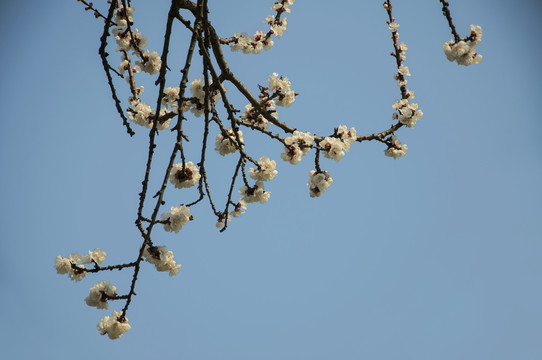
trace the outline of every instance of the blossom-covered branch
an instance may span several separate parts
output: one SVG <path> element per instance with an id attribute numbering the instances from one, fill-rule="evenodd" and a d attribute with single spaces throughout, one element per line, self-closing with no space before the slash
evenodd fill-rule
<path id="1" fill-rule="evenodd" d="M 310 198 L 319 197 L 334 183 L 329 172 L 323 169 L 323 159 L 341 160 L 355 143 L 373 140 L 386 146 L 384 154 L 395 159 L 405 156 L 408 148 L 398 140 L 396 132 L 405 127 L 412 128 L 422 117 L 423 113 L 413 101 L 415 93 L 407 87 L 410 70 L 405 64 L 408 47 L 404 42 L 399 42 L 399 24 L 394 17 L 390 0 L 383 4 L 387 14 L 386 24 L 391 33 L 394 60 L 393 77 L 398 83 L 400 98 L 393 102 L 392 124 L 383 125 L 386 130 L 359 136 L 356 129 L 342 124 L 331 125 L 328 133 L 316 134 L 301 130 L 281 118 L 281 108 L 293 106 L 298 95 L 289 77 L 270 71 L 254 82 L 267 78 L 266 86 L 258 85 L 258 93 L 252 93 L 230 69 L 222 47 L 229 46 L 231 51 L 241 50 L 245 54 L 257 54 L 274 46 L 273 36 L 279 38 L 286 32 L 287 20 L 283 15 L 291 12 L 295 0 L 278 0 L 271 7 L 273 13 L 264 19 L 268 31 L 258 31 L 253 35 L 238 33 L 228 37 L 219 36 L 208 19 L 209 8 L 206 0 L 172 0 L 166 21 L 161 53 L 149 50 L 147 39 L 135 24 L 136 12 L 128 0 L 111 0 L 107 16 L 102 15 L 91 3 L 82 2 L 105 22 L 100 41 L 99 53 L 116 109 L 130 135 L 134 135 L 131 125 L 137 125 L 148 138 L 148 148 L 135 223 L 141 238 L 133 261 L 125 264 L 102 266 L 107 256 L 104 251 L 96 249 L 83 256 L 76 253 L 54 259 L 58 274 L 67 274 L 73 281 L 82 281 L 87 274 L 106 271 L 132 269 L 132 279 L 125 294 L 117 295 L 117 287 L 105 281 L 94 283 L 85 301 L 89 306 L 107 310 L 111 301 L 125 301 L 122 310 L 102 319 L 97 326 L 100 333 L 116 340 L 131 328 L 126 315 L 134 296 L 139 273 L 145 260 L 159 271 L 177 275 L 181 267 L 166 246 L 154 244 L 151 234 L 156 225 L 167 232 L 179 233 L 194 220 L 190 209 L 207 201 L 211 212 L 216 218 L 216 227 L 223 231 L 255 203 L 266 204 L 272 196 L 265 184 L 278 176 L 278 162 L 266 156 L 255 156 L 256 148 L 246 146 L 245 137 L 257 137 L 283 148 L 280 159 L 295 166 L 314 149 L 314 170 L 310 170 L 307 184 Z M 460 64 L 479 63 L 481 57 L 473 49 L 481 40 L 481 28 L 473 25 L 469 37 L 462 39 L 456 34 L 446 1 L 442 0 L 444 13 L 456 39 L 445 43 L 444 48 L 447 58 Z M 227 190 L 222 194 L 212 191 L 206 167 L 214 142 L 214 152 L 223 157 L 236 157 L 229 177 L 223 176 Z M 180 24 L 188 41 L 180 79 L 167 67 L 174 22 Z M 183 123 L 194 117 L 202 118 L 200 134 L 185 133 Z M 152 166 L 159 147 L 170 155 L 167 165 L 159 170 Z M 141 76 L 156 76 L 154 93 L 152 99 L 140 84 Z M 184 143 L 198 136 L 202 137 L 201 149 L 193 153 L 185 150 Z M 158 133 L 167 129 L 175 133 L 175 141 L 170 144 L 158 141 Z M 193 61 L 201 61 L 203 75 L 193 76 L 191 72 Z M 236 105 L 230 100 L 231 91 L 241 94 L 246 102 Z M 113 38 L 118 56 L 112 66 L 109 49 Z M 162 179 L 156 189 L 151 189 L 151 178 Z M 154 109 L 146 99 L 155 100 Z M 124 103 L 119 94 L 127 95 Z"/>

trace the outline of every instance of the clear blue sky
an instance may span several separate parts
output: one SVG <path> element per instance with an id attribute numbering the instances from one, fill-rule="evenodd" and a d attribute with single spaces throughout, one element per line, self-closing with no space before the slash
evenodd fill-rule
<path id="1" fill-rule="evenodd" d="M 451 37 L 437 0 L 394 1 L 400 37 L 409 46 L 406 63 L 413 75 L 408 81 L 425 116 L 413 129 L 401 129 L 397 136 L 410 147 L 407 156 L 395 161 L 383 155 L 384 146 L 376 143 L 355 144 L 339 163 L 321 160 L 335 181 L 322 198 L 310 199 L 306 182 L 312 165 L 309 157 L 295 167 L 281 161 L 279 144 L 260 144 L 261 138 L 246 131 L 247 151 L 257 158 L 264 154 L 277 161 L 279 174 L 268 186 L 272 197 L 266 205 L 254 205 L 224 233 L 218 233 L 206 204 L 192 211 L 196 219 L 176 235 L 155 230 L 155 243 L 168 245 L 184 268 L 173 279 L 145 263 L 128 316 L 133 329 L 117 342 L 99 335 L 95 324 L 111 311 L 95 310 L 84 303 L 89 287 L 101 279 L 113 282 L 122 294 L 128 291 L 129 273 L 98 274 L 75 283 L 53 270 L 54 257 L 99 247 L 108 253 L 108 264 L 132 261 L 141 241 L 134 224 L 147 149 L 146 130 L 137 126 L 135 138 L 128 137 L 115 111 L 97 52 L 103 24 L 74 1 L 0 2 L 0 44 L 4 50 L 0 86 L 3 112 L 0 159 L 2 176 L 0 280 L 4 295 L 0 297 L 2 353 L 5 359 L 53 359 L 67 356 L 79 359 L 114 358 L 228 359 L 521 360 L 542 360 L 542 190 L 542 163 L 540 111 L 540 5 L 537 1 L 451 0 L 451 11 L 460 34 L 466 34 L 470 24 L 482 25 L 484 36 L 478 50 L 485 57 L 479 66 L 460 67 L 447 61 L 440 45 Z M 253 91 L 275 71 L 289 77 L 299 96 L 292 107 L 280 110 L 280 119 L 302 130 L 325 134 L 341 123 L 355 127 L 360 135 L 382 130 L 391 124 L 392 103 L 400 95 L 391 76 L 395 71 L 385 13 L 380 2 L 297 1 L 288 16 L 288 29 L 272 50 L 256 56 L 225 51 L 233 71 Z M 273 1 L 209 0 L 212 22 L 222 36 L 260 30 Z M 139 29 L 149 38 L 149 49 L 160 51 L 168 1 L 133 2 Z M 213 154 L 208 165 L 216 195 L 226 189 L 233 170 L 230 161 Z M 170 148 L 171 136 L 161 136 L 155 170 L 160 176 Z M 188 34 L 176 25 L 175 42 L 183 47 L 169 57 L 181 59 Z M 229 86 L 228 93 L 238 109 L 246 105 Z M 178 193 L 170 192 L 167 206 L 184 201 Z M 192 119 L 188 129 L 197 130 L 200 119 Z M 146 95 L 154 92 L 149 78 Z M 118 54 L 110 50 L 112 62 Z"/>

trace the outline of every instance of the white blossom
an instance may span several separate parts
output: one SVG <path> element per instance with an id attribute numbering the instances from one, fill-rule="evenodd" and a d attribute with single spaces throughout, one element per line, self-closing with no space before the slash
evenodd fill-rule
<path id="1" fill-rule="evenodd" d="M 242 214 L 244 214 L 246 209 L 247 209 L 247 205 L 245 201 L 240 198 L 237 204 L 235 204 L 235 206 L 234 210 L 229 214 L 233 217 L 238 217 Z"/>
<path id="2" fill-rule="evenodd" d="M 134 7 L 129 7 L 131 6 L 126 7 L 126 11 L 124 11 L 124 7 L 122 4 L 118 4 L 118 8 L 116 10 L 114 14 L 115 16 L 115 22 L 120 26 L 126 26 L 127 24 L 127 19 L 129 22 L 133 22 Z"/>
<path id="3" fill-rule="evenodd" d="M 323 149 L 322 154 L 327 158 L 332 159 L 338 162 L 345 154 L 344 150 L 345 148 L 344 143 L 340 139 L 333 137 L 325 137 L 318 145 Z"/>
<path id="4" fill-rule="evenodd" d="M 181 264 L 177 264 L 174 259 L 173 251 L 168 251 L 166 246 L 157 246 L 149 247 L 147 244 L 143 253 L 143 255 L 148 263 L 155 265 L 157 271 L 162 272 L 169 271 L 169 276 L 173 276 L 178 274 Z"/>
<path id="5" fill-rule="evenodd" d="M 395 101 L 392 107 L 399 112 L 399 114 L 395 113 L 393 114 L 393 118 L 399 120 L 400 122 L 408 127 L 413 127 L 417 121 L 418 121 L 422 118 L 423 114 L 422 110 L 418 110 L 418 105 L 413 103 L 409 103 L 408 99 L 395 100 Z"/>
<path id="6" fill-rule="evenodd" d="M 184 205 L 181 206 L 171 207 L 171 211 L 161 215 L 161 219 L 169 222 L 164 224 L 163 225 L 165 231 L 178 233 L 183 227 L 185 225 L 191 220 L 192 220 L 192 216 L 189 208 Z"/>
<path id="7" fill-rule="evenodd" d="M 90 294 L 84 299 L 88 306 L 95 307 L 98 309 L 108 309 L 107 297 L 112 297 L 116 296 L 116 287 L 105 281 L 101 281 L 94 284 L 90 289 Z"/>
<path id="8" fill-rule="evenodd" d="M 242 145 L 244 141 L 243 134 L 241 130 L 236 130 L 241 144 L 239 145 L 234 131 L 230 127 L 226 129 L 226 134 L 221 133 L 217 135 L 215 142 L 215 149 L 220 155 L 224 156 L 227 154 L 234 153 L 237 151 L 238 147 Z"/>
<path id="9" fill-rule="evenodd" d="M 177 188 L 188 188 L 193 186 L 197 184 L 200 180 L 201 176 L 197 167 L 193 164 L 194 163 L 190 161 L 185 163 L 185 167 L 183 172 L 183 164 L 181 163 L 174 164 L 169 174 L 169 179 L 172 184 Z"/>
<path id="10" fill-rule="evenodd" d="M 475 46 L 479 44 L 482 40 L 482 30 L 480 26 L 475 25 L 471 24 L 470 27 L 471 31 L 471 35 L 473 38 L 473 40 L 471 42 L 472 46 Z"/>
<path id="11" fill-rule="evenodd" d="M 195 97 L 202 103 L 204 102 L 205 94 L 204 89 L 203 91 L 204 85 L 204 83 L 202 78 L 197 78 L 192 81 L 190 88 L 191 94 Z"/>
<path id="12" fill-rule="evenodd" d="M 393 32 L 396 32 L 397 30 L 400 26 L 400 24 L 395 22 L 391 22 L 389 25 L 389 29 Z"/>
<path id="13" fill-rule="evenodd" d="M 314 136 L 307 132 L 300 132 L 296 130 L 293 135 L 285 138 L 285 144 L 289 146 L 284 146 L 284 150 L 281 156 L 282 159 L 289 162 L 294 165 L 301 161 L 302 157 L 307 154 L 313 141 L 314 141 Z"/>
<path id="14" fill-rule="evenodd" d="M 112 32 L 115 38 L 117 45 L 117 51 L 123 50 L 128 51 L 132 50 L 135 54 L 139 52 L 135 49 L 144 49 L 147 45 L 147 40 L 145 36 L 136 28 L 131 28 L 130 30 L 125 26 L 117 26 L 113 28 Z"/>
<path id="15" fill-rule="evenodd" d="M 295 92 L 291 90 L 288 91 L 279 93 L 276 103 L 279 106 L 288 107 L 292 105 L 295 100 Z"/>
<path id="16" fill-rule="evenodd" d="M 336 134 L 341 137 L 340 138 L 343 143 L 343 148 L 346 153 L 350 150 L 350 145 L 354 142 L 355 142 L 357 138 L 356 135 L 356 131 L 353 127 L 348 130 L 346 126 L 342 125 L 339 125 L 338 129 L 337 127 Z"/>
<path id="17" fill-rule="evenodd" d="M 384 151 L 386 156 L 392 157 L 395 159 L 394 160 L 405 155 L 408 149 L 406 144 L 402 144 L 397 138 L 394 134 L 391 140 L 391 146 L 387 149 Z"/>
<path id="18" fill-rule="evenodd" d="M 106 258 L 107 253 L 103 251 L 98 248 L 97 248 L 93 251 L 89 251 L 87 255 L 86 255 L 81 258 L 81 262 L 84 264 L 88 264 L 92 263 L 101 264 Z"/>
<path id="19" fill-rule="evenodd" d="M 258 128 L 265 130 L 268 128 L 268 121 L 262 114 L 258 113 L 254 107 L 250 104 L 245 105 L 245 110 L 241 116 L 242 119 L 246 120 Z M 268 111 L 269 115 L 278 120 L 278 115 L 276 111 L 275 101 L 271 99 L 262 104 L 263 108 Z"/>
<path id="20" fill-rule="evenodd" d="M 277 38 L 280 38 L 282 35 L 283 37 L 283 32 L 288 29 L 287 28 L 286 26 L 287 24 L 287 18 L 285 17 L 281 19 L 278 24 L 275 23 L 271 24 L 270 30 L 272 31 Z M 272 17 L 273 19 L 274 21 L 274 17 Z"/>
<path id="21" fill-rule="evenodd" d="M 334 182 L 327 171 L 319 171 L 311 170 L 309 173 L 309 181 L 307 184 L 309 187 L 310 197 L 318 197 Z"/>
<path id="22" fill-rule="evenodd" d="M 161 59 L 159 55 L 156 51 L 150 52 L 146 50 L 142 52 L 144 61 L 137 61 L 136 64 L 140 67 L 142 71 L 146 72 L 152 75 L 156 74 L 160 70 L 161 64 Z"/>
<path id="23" fill-rule="evenodd" d="M 71 280 L 78 281 L 82 280 L 87 274 L 86 267 L 80 263 L 82 263 L 82 257 L 77 253 L 75 253 L 65 258 L 59 255 L 55 259 L 55 264 L 54 266 L 58 274 L 67 274 Z"/>
<path id="24" fill-rule="evenodd" d="M 253 187 L 244 186 L 239 189 L 239 193 L 243 196 L 243 200 L 247 203 L 259 202 L 263 204 L 267 202 L 270 196 L 270 192 L 264 190 L 264 183 L 261 181 L 257 181 Z"/>
<path id="25" fill-rule="evenodd" d="M 401 65 L 398 70 L 398 73 L 404 76 L 411 76 L 409 69 L 407 66 Z"/>
<path id="26" fill-rule="evenodd" d="M 289 90 L 290 90 L 291 84 L 287 77 L 279 77 L 278 73 L 274 73 L 268 78 L 269 84 L 269 91 L 273 93 L 277 91 L 280 91 L 285 92 Z"/>
<path id="27" fill-rule="evenodd" d="M 147 103 L 134 100 L 131 105 L 131 108 L 129 112 L 129 119 L 139 125 L 144 127 L 151 128 L 153 124 L 151 117 L 151 114 L 153 114 L 153 110 Z"/>
<path id="28" fill-rule="evenodd" d="M 461 40 L 456 43 L 453 39 L 443 44 L 443 50 L 448 60 L 452 62 L 455 61 L 460 65 L 467 66 L 473 64 L 478 64 L 482 61 L 482 56 L 476 52 L 476 46 L 482 41 L 482 30 L 480 26 L 475 25 L 471 25 L 471 34 L 467 41 Z"/>
<path id="29" fill-rule="evenodd" d="M 295 92 L 291 88 L 291 83 L 287 77 L 279 77 L 278 73 L 274 73 L 268 78 L 269 84 L 268 88 L 271 93 L 279 92 L 278 93 L 276 104 L 280 106 L 289 107 L 295 100 Z"/>
<path id="30" fill-rule="evenodd" d="M 168 129 L 171 123 L 171 118 L 170 116 L 167 120 L 163 121 L 158 121 L 156 126 L 157 130 L 163 130 Z M 164 108 L 163 107 L 160 111 L 159 117 L 162 118 L 163 118 L 171 112 L 168 109 Z M 154 116 L 154 114 L 151 114 L 151 116 Z"/>
<path id="31" fill-rule="evenodd" d="M 162 98 L 162 104 L 166 106 L 169 106 L 173 108 L 173 105 L 177 106 L 177 102 L 179 98 L 180 88 L 178 87 L 169 87 L 164 90 L 164 95 Z"/>
<path id="32" fill-rule="evenodd" d="M 107 334 L 110 339 L 117 339 L 123 336 L 125 332 L 131 329 L 131 327 L 128 323 L 128 318 L 125 317 L 122 321 L 121 318 L 121 313 L 114 310 L 111 317 L 107 316 L 101 319 L 97 326 L 98 330 L 102 336 L 103 335 Z"/>
<path id="33" fill-rule="evenodd" d="M 221 228 L 225 226 L 226 224 L 226 216 L 222 215 L 218 218 L 216 225 L 216 228 Z M 228 214 L 227 217 L 227 222 L 231 222 L 232 218 L 231 214 Z"/>
<path id="34" fill-rule="evenodd" d="M 265 156 L 262 156 L 258 161 L 258 165 L 259 165 L 258 169 L 250 168 L 249 173 L 250 171 L 250 177 L 255 180 L 266 181 L 272 180 L 277 174 L 276 165 L 276 161 L 272 160 Z"/>

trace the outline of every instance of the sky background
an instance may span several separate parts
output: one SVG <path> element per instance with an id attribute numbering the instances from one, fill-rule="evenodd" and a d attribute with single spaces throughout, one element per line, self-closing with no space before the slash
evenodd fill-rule
<path id="1" fill-rule="evenodd" d="M 54 257 L 99 248 L 108 253 L 107 265 L 128 262 L 136 258 L 141 240 L 134 223 L 148 145 L 147 130 L 134 125 L 136 136 L 129 138 L 115 110 L 97 51 L 103 24 L 74 1 L 0 2 L 0 44 L 5 53 L 0 71 L 0 97 L 3 110 L 0 146 L 1 181 L 0 280 L 4 295 L 0 297 L 2 355 L 7 359 L 49 359 L 67 356 L 75 358 L 267 359 L 542 360 L 542 190 L 542 161 L 540 112 L 540 3 L 534 0 L 451 0 L 452 16 L 461 35 L 468 35 L 470 23 L 483 26 L 483 40 L 477 49 L 484 57 L 481 64 L 463 68 L 447 61 L 440 45 L 452 37 L 437 0 L 393 1 L 400 37 L 409 47 L 406 63 L 413 76 L 407 80 L 425 117 L 412 129 L 402 128 L 397 137 L 408 146 L 408 155 L 395 161 L 384 156 L 382 143 L 356 143 L 339 163 L 322 158 L 322 168 L 330 172 L 334 182 L 321 198 L 310 199 L 306 182 L 313 164 L 310 156 L 294 167 L 279 158 L 283 146 L 245 130 L 246 150 L 255 158 L 265 155 L 277 161 L 279 175 L 265 187 L 272 193 L 267 205 L 254 204 L 223 233 L 218 232 L 207 203 L 192 209 L 195 219 L 178 234 L 166 233 L 157 227 L 153 233 L 155 244 L 168 245 L 183 269 L 173 278 L 144 262 L 128 316 L 132 329 L 116 342 L 99 335 L 95 324 L 125 303 L 111 303 L 109 311 L 90 308 L 83 301 L 95 281 L 110 280 L 121 294 L 129 291 L 130 272 L 91 274 L 77 284 L 54 270 Z M 305 131 L 329 135 L 340 123 L 357 129 L 359 135 L 385 130 L 391 125 L 392 104 L 400 95 L 392 76 L 396 70 L 382 1 L 297 1 L 288 15 L 288 29 L 271 50 L 255 56 L 224 51 L 234 73 L 254 92 L 274 71 L 290 78 L 294 90 L 301 94 L 290 108 L 279 109 L 280 120 Z M 209 0 L 211 22 L 223 37 L 262 29 L 273 1 Z M 149 50 L 161 51 L 168 1 L 134 2 L 136 27 L 149 38 Z M 221 204 L 233 170 L 233 160 L 212 153 L 207 166 L 214 195 Z M 176 86 L 189 33 L 176 23 L 170 63 L 173 72 L 167 86 Z M 164 132 L 159 138 L 150 195 L 163 174 L 172 144 L 172 136 Z M 195 193 L 168 190 L 165 209 L 193 198 Z M 202 119 L 188 117 L 187 133 L 197 139 Z M 151 76 L 147 76 L 144 100 L 155 102 Z M 245 102 L 227 85 L 232 104 L 243 110 Z M 189 160 L 198 161 L 197 140 L 187 146 Z M 190 80 L 201 76 L 201 67 L 194 66 Z M 111 49 L 110 61 L 115 66 L 120 55 Z M 107 5 L 94 1 L 105 12 Z"/>

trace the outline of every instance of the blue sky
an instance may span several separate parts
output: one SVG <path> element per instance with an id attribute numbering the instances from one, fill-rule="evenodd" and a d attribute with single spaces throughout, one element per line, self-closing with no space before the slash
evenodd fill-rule
<path id="1" fill-rule="evenodd" d="M 80 359 L 165 357 L 191 359 L 419 359 L 533 360 L 542 358 L 542 250 L 541 219 L 542 152 L 540 148 L 540 55 L 538 20 L 540 5 L 535 1 L 451 0 L 452 15 L 460 33 L 465 36 L 470 24 L 482 25 L 484 36 L 478 50 L 484 57 L 480 66 L 460 67 L 447 61 L 440 45 L 451 37 L 437 1 L 393 2 L 401 39 L 409 46 L 406 63 L 413 75 L 408 82 L 425 117 L 412 129 L 402 128 L 397 137 L 409 146 L 408 155 L 395 161 L 384 156 L 382 143 L 356 143 L 339 163 L 321 160 L 335 181 L 321 198 L 310 199 L 306 182 L 313 165 L 309 157 L 295 167 L 279 159 L 283 147 L 246 131 L 246 148 L 256 159 L 264 154 L 277 161 L 279 175 L 268 185 L 272 197 L 266 205 L 254 204 L 223 233 L 217 232 L 207 204 L 192 210 L 195 219 L 177 235 L 156 229 L 154 242 L 167 245 L 183 268 L 175 278 L 156 272 L 150 264 L 144 264 L 128 316 L 132 329 L 116 342 L 99 335 L 95 324 L 110 312 L 88 307 L 83 300 L 95 281 L 112 281 L 122 294 L 128 291 L 130 273 L 98 274 L 75 283 L 53 270 L 54 257 L 99 248 L 108 252 L 108 264 L 132 261 L 141 241 L 134 223 L 147 149 L 146 130 L 137 126 L 135 136 L 129 139 L 114 108 L 97 51 L 103 25 L 75 1 L 0 3 L 0 43 L 5 50 L 1 71 L 0 93 L 4 110 L 0 157 L 2 178 L 0 279 L 5 295 L 1 297 L 3 353 L 9 359 L 76 357 Z M 339 123 L 355 127 L 360 135 L 383 130 L 391 124 L 392 102 L 400 96 L 391 75 L 396 71 L 382 2 L 297 1 L 288 16 L 288 29 L 271 50 L 256 56 L 225 51 L 232 70 L 253 92 L 275 71 L 290 78 L 294 90 L 301 94 L 290 108 L 279 109 L 280 119 L 302 130 L 328 135 Z M 227 2 L 210 1 L 212 23 L 221 35 L 260 30 L 273 2 L 231 0 Z M 164 0 L 151 5 L 133 1 L 138 28 L 149 38 L 149 49 L 160 51 L 168 5 Z M 234 162 L 213 153 L 207 166 L 216 197 L 228 188 Z M 160 179 L 171 148 L 171 135 L 161 135 L 154 170 Z M 176 50 L 171 53 L 172 73 L 179 67 L 188 35 L 180 25 L 175 27 Z M 166 195 L 166 208 L 186 200 L 172 190 Z M 228 96 L 238 109 L 247 104 L 228 86 Z M 189 118 L 186 129 L 197 133 L 201 119 Z M 154 90 L 148 77 L 145 94 L 150 97 Z M 201 67 L 195 67 L 190 79 L 201 76 Z M 198 158 L 195 142 L 186 148 Z M 123 304 L 109 306 L 119 311 Z M 112 49 L 111 60 L 119 57 Z"/>

